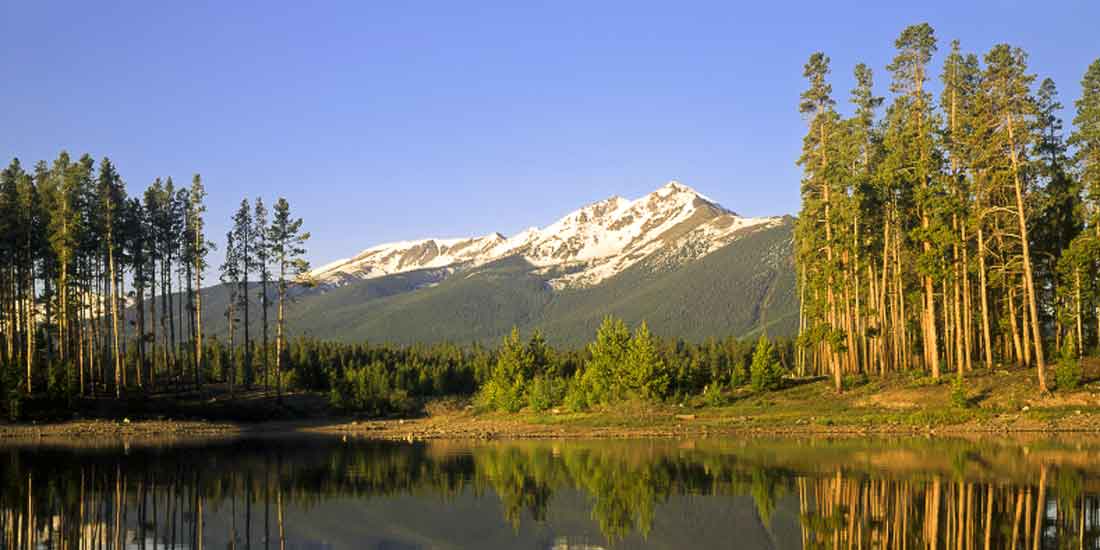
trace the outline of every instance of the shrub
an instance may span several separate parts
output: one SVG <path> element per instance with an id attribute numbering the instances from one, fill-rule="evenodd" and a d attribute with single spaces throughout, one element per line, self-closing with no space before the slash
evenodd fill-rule
<path id="1" fill-rule="evenodd" d="M 565 408 L 571 411 L 578 412 L 588 410 L 590 403 L 587 393 L 586 385 L 584 381 L 582 373 L 579 371 L 569 383 L 565 394 L 563 404 Z"/>
<path id="2" fill-rule="evenodd" d="M 528 387 L 527 397 L 528 405 L 533 411 L 540 412 L 551 409 L 555 405 L 561 402 L 564 397 L 564 383 L 559 379 L 554 377 L 544 376 L 536 376 Z"/>
<path id="3" fill-rule="evenodd" d="M 965 383 L 962 377 L 956 376 L 952 382 L 952 386 L 950 395 L 951 401 L 957 408 L 966 408 L 970 405 Z"/>
<path id="4" fill-rule="evenodd" d="M 722 385 L 719 381 L 715 380 L 706 386 L 703 393 L 703 398 L 705 403 L 710 406 L 721 406 L 726 404 L 726 397 L 724 393 Z"/>
<path id="5" fill-rule="evenodd" d="M 10 420 L 14 421 L 19 419 L 21 412 L 23 397 L 23 389 L 25 382 L 19 370 L 9 365 L 0 364 L 0 405 L 2 405 L 2 410 L 0 414 L 6 415 Z"/>
<path id="6" fill-rule="evenodd" d="M 739 361 L 734 361 L 731 369 L 730 378 L 730 386 L 733 388 L 743 386 L 750 382 L 750 378 L 743 362 Z"/>
<path id="7" fill-rule="evenodd" d="M 842 387 L 846 390 L 853 389 L 868 384 L 869 380 L 868 376 L 864 373 L 858 373 L 854 374 L 849 374 L 842 377 Z"/>
<path id="8" fill-rule="evenodd" d="M 1061 355 L 1055 369 L 1055 378 L 1058 390 L 1063 391 L 1070 391 L 1078 388 L 1081 382 L 1082 374 L 1080 363 L 1077 357 L 1073 343 L 1072 338 L 1067 338 L 1062 350 Z"/>
<path id="9" fill-rule="evenodd" d="M 767 391 L 779 389 L 782 383 L 782 368 L 775 356 L 774 349 L 765 335 L 761 335 L 754 354 L 750 371 L 752 386 L 758 391 Z"/>

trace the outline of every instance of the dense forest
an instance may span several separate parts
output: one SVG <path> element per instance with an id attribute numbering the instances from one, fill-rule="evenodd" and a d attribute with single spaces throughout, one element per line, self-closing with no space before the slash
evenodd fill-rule
<path id="1" fill-rule="evenodd" d="M 114 164 L 105 157 L 98 164 L 89 154 L 74 160 L 64 151 L 51 164 L 41 160 L 29 171 L 15 158 L 0 174 L 0 405 L 14 417 L 24 397 L 47 394 L 56 400 L 108 394 L 120 399 L 128 393 L 147 394 L 155 391 L 202 387 L 210 362 L 203 352 L 212 345 L 204 339 L 201 319 L 203 286 L 208 254 L 215 246 L 205 233 L 205 189 L 201 177 L 195 174 L 190 187 L 176 187 L 171 178 L 154 180 L 141 197 L 130 197 Z M 286 199 L 277 200 L 270 223 L 264 203 L 257 199 L 254 210 L 245 201 L 227 238 L 222 281 L 249 290 L 248 274 L 260 273 L 265 344 L 267 340 L 269 294 L 274 296 L 277 308 L 272 364 L 263 359 L 264 375 L 276 379 L 285 360 L 284 310 L 288 286 L 306 268 L 300 219 L 292 219 Z M 246 353 L 246 381 L 252 374 L 252 356 Z M 250 298 L 244 292 L 239 301 L 246 303 Z"/>
<path id="2" fill-rule="evenodd" d="M 891 102 L 876 94 L 872 70 L 862 63 L 854 67 L 855 88 L 850 93 L 851 117 L 838 112 L 830 81 L 830 58 L 814 52 L 803 69 L 809 86 L 801 95 L 800 111 L 809 122 L 799 163 L 804 171 L 796 242 L 801 314 L 796 372 L 831 376 L 839 392 L 845 374 L 920 370 L 937 380 L 952 370 L 960 381 L 973 369 L 999 366 L 1033 366 L 1041 393 L 1049 392 L 1048 362 L 1058 359 L 1055 377 L 1060 388 L 1075 386 L 1080 375 L 1077 359 L 1100 339 L 1100 58 L 1086 68 L 1068 138 L 1064 129 L 1057 89 L 1051 78 L 1039 81 L 1029 68 L 1025 51 L 1002 43 L 982 55 L 966 52 L 957 40 L 951 43 L 942 64 L 936 96 L 930 83 L 937 38 L 928 23 L 907 27 L 896 40 L 896 54 L 889 66 Z"/>

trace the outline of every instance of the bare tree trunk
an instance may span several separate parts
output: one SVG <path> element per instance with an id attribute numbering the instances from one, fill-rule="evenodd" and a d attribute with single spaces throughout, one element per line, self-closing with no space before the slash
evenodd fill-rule
<path id="1" fill-rule="evenodd" d="M 194 277 L 195 281 L 194 296 L 194 308 L 195 360 L 197 367 L 196 380 L 196 384 L 201 390 L 201 372 L 203 365 L 203 356 L 202 311 L 202 298 L 201 294 L 202 276 L 201 253 L 205 249 L 201 230 L 196 230 L 195 253 Z"/>
<path id="2" fill-rule="evenodd" d="M 113 231 L 110 220 L 108 223 L 107 240 L 109 271 L 109 276 L 111 280 L 111 300 L 112 348 L 114 357 L 115 371 L 115 390 L 116 398 L 121 398 L 122 366 L 119 343 L 118 312 L 118 303 L 117 288 L 114 282 L 116 279 L 116 270 L 114 254 L 113 235 Z"/>
<path id="3" fill-rule="evenodd" d="M 1019 175 L 1018 159 L 1014 135 L 1013 117 L 1009 113 L 1006 117 L 1009 137 L 1010 155 L 1012 166 L 1018 223 L 1023 254 L 1023 262 L 1026 290 L 1032 330 L 1034 334 L 1035 355 L 1037 367 L 1040 391 L 1044 393 L 1048 391 L 1045 378 L 1045 364 L 1041 333 L 1039 325 L 1028 233 L 1022 186 Z"/>
<path id="4" fill-rule="evenodd" d="M 1008 293 L 1009 315 L 1013 347 L 1015 352 L 1015 363 L 1021 363 L 1023 355 L 1023 349 L 1020 335 L 1017 323 L 1017 316 L 1014 297 L 1015 295 L 1015 289 L 1010 286 Z"/>
<path id="5" fill-rule="evenodd" d="M 983 347 L 986 365 L 986 368 L 991 370 L 993 367 L 988 300 L 988 294 L 986 274 L 984 231 L 979 224 L 978 234 L 979 258 L 979 282 L 982 319 Z"/>

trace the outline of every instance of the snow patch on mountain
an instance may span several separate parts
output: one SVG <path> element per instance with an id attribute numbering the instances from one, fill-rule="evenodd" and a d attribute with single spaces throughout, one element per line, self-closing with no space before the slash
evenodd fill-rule
<path id="1" fill-rule="evenodd" d="M 779 217 L 751 218 L 741 217 L 679 182 L 673 181 L 634 201 L 616 196 L 586 206 L 541 229 L 532 227 L 508 239 L 497 233 L 481 237 L 453 239 L 427 239 L 384 244 L 369 248 L 354 257 L 330 263 L 311 272 L 310 276 L 322 286 L 339 286 L 358 279 L 367 279 L 427 268 L 467 269 L 510 256 L 521 256 L 534 265 L 549 272 L 559 267 L 565 273 L 548 281 L 556 289 L 596 285 L 647 258 L 657 264 L 672 267 L 700 258 L 728 244 L 747 232 L 783 223 Z"/>

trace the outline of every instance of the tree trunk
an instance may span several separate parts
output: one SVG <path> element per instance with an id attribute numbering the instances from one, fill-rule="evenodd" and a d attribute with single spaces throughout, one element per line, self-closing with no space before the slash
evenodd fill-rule
<path id="1" fill-rule="evenodd" d="M 986 368 L 992 370 L 993 366 L 990 326 L 986 272 L 984 231 L 980 223 L 978 232 L 979 272 L 979 284 L 981 303 L 982 322 L 983 344 Z"/>
<path id="2" fill-rule="evenodd" d="M 116 398 L 121 398 L 122 365 L 119 347 L 118 320 L 118 306 L 116 286 L 112 283 L 110 299 L 112 331 L 112 350 L 114 358 L 115 372 L 115 390 Z M 107 234 L 107 239 L 109 270 L 109 276 L 113 282 L 116 276 L 116 270 L 114 256 L 114 249 L 112 237 L 112 230 L 109 226 Z"/>
<path id="3" fill-rule="evenodd" d="M 202 385 L 201 372 L 203 365 L 203 356 L 202 311 L 202 298 L 201 294 L 202 282 L 202 274 L 201 255 L 204 250 L 204 239 L 200 231 L 196 230 L 194 275 L 195 281 L 194 299 L 195 337 L 195 359 L 197 367 L 196 384 L 200 390 Z"/>
<path id="4" fill-rule="evenodd" d="M 1021 243 L 1023 252 L 1023 263 L 1028 304 L 1031 320 L 1031 325 L 1034 336 L 1035 354 L 1040 391 L 1044 393 L 1048 391 L 1045 378 L 1045 365 L 1041 333 L 1038 318 L 1027 225 L 1022 186 L 1019 175 L 1018 159 L 1015 142 L 1012 115 L 1008 114 L 1007 120 L 1016 204 Z"/>
<path id="5" fill-rule="evenodd" d="M 1015 353 L 1014 357 L 1017 364 L 1021 363 L 1023 359 L 1023 348 L 1017 322 L 1017 314 L 1015 304 L 1015 289 L 1011 286 L 1008 291 L 1009 316 L 1013 347 Z"/>

